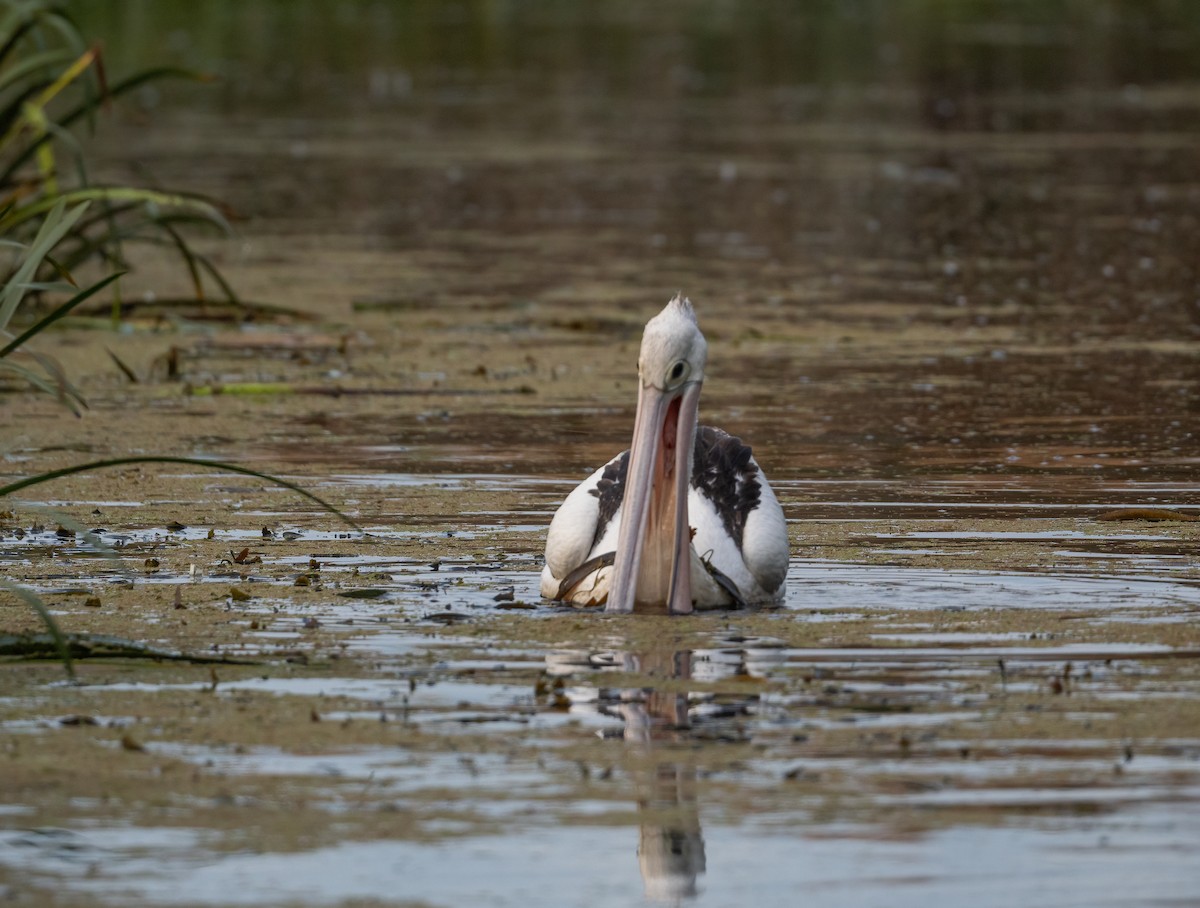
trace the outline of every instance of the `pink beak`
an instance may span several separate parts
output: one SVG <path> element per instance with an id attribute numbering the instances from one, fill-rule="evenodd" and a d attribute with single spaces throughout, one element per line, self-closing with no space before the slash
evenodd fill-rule
<path id="1" fill-rule="evenodd" d="M 671 613 L 690 613 L 693 609 L 690 584 L 691 538 L 687 504 L 692 454 L 696 429 L 701 382 L 689 382 L 673 392 L 665 392 L 651 386 L 641 385 L 622 507 L 612 581 L 605 611 L 630 613 L 635 605 L 666 606 Z"/>

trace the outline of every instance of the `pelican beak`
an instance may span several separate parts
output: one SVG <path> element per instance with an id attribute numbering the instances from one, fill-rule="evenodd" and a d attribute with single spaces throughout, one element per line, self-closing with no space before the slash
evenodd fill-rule
<path id="1" fill-rule="evenodd" d="M 696 380 L 669 392 L 641 384 L 625 488 L 612 581 L 606 607 L 609 612 L 631 612 L 636 604 L 667 607 L 671 613 L 687 613 L 693 610 L 690 583 L 690 529 L 687 504 L 692 452 L 696 428 L 701 382 Z"/>

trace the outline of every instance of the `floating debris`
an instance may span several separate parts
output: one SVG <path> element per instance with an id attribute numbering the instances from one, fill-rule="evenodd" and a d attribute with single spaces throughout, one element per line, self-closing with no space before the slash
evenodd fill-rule
<path id="1" fill-rule="evenodd" d="M 1200 516 L 1167 509 L 1138 507 L 1113 509 L 1094 518 L 1101 521 L 1146 521 L 1150 522 L 1171 521 L 1192 522 L 1200 520 Z"/>

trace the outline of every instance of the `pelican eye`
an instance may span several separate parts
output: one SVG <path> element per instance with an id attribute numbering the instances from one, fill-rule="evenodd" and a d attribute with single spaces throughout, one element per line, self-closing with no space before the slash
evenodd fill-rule
<path id="1" fill-rule="evenodd" d="M 668 382 L 672 384 L 677 383 L 683 379 L 688 369 L 687 363 L 682 360 L 675 362 L 668 373 Z"/>

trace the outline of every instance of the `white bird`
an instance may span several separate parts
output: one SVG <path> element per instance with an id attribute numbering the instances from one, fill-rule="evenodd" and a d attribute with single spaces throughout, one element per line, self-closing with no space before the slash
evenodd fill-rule
<path id="1" fill-rule="evenodd" d="M 631 448 L 609 461 L 573 490 L 558 509 L 549 528 L 541 586 L 543 597 L 587 605 L 606 603 L 606 611 L 629 612 L 636 606 L 663 607 L 676 614 L 723 606 L 779 602 L 783 598 L 789 553 L 786 526 L 780 505 L 747 445 L 719 429 L 698 425 L 698 404 L 708 349 L 690 302 L 678 295 L 645 327 L 639 359 L 639 396 Z"/>

